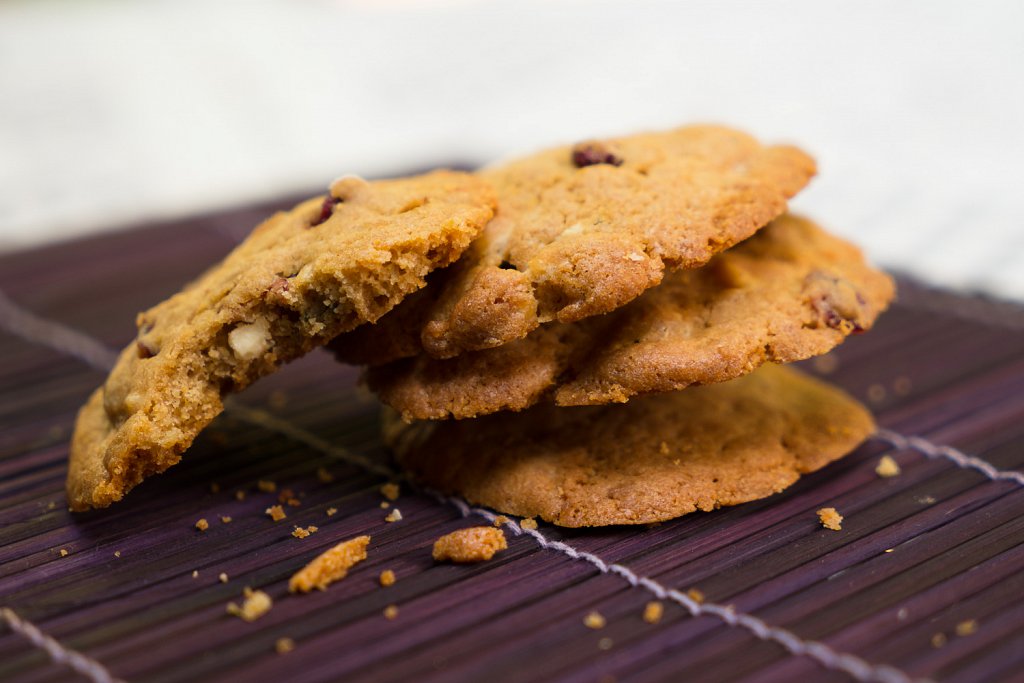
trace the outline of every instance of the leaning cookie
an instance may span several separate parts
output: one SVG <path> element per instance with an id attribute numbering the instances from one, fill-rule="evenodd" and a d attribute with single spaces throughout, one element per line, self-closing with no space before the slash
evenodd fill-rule
<path id="1" fill-rule="evenodd" d="M 790 486 L 803 474 L 812 472 L 848 453 L 875 430 L 869 411 L 843 392 L 787 368 L 766 366 L 744 377 L 725 383 L 644 397 L 623 405 L 563 409 L 546 403 L 519 414 L 503 413 L 469 421 L 404 423 L 390 410 L 385 417 L 385 441 L 393 448 L 400 463 L 421 483 L 506 514 L 541 518 L 561 526 L 574 527 L 648 523 L 667 520 L 699 510 L 705 511 L 767 497 Z"/>
<path id="2" fill-rule="evenodd" d="M 456 260 L 494 214 L 494 192 L 483 180 L 463 173 L 440 171 L 418 177 L 369 183 L 351 176 L 333 183 L 330 196 L 312 199 L 267 220 L 227 257 L 175 296 L 138 316 L 138 338 L 122 352 L 108 379 L 79 412 L 71 447 L 67 494 L 73 510 L 108 506 L 148 476 L 173 466 L 196 436 L 223 408 L 223 398 L 347 330 L 381 317 L 406 296 L 423 286 L 428 272 Z"/>
<path id="3" fill-rule="evenodd" d="M 786 363 L 826 353 L 850 334 L 869 329 L 894 296 L 893 279 L 866 264 L 859 249 L 806 220 L 786 214 L 743 243 L 715 257 L 705 268 L 670 273 L 661 285 L 613 313 L 572 324 L 547 324 L 522 340 L 493 349 L 469 353 L 444 361 L 423 355 L 368 369 L 366 376 L 370 388 L 408 419 L 470 418 L 503 410 L 521 410 L 545 399 L 566 406 L 623 402 L 638 394 L 678 390 L 689 385 L 722 382 L 747 373 L 766 362 Z"/>
<path id="4" fill-rule="evenodd" d="M 787 200 L 804 187 L 816 170 L 812 158 L 790 146 L 764 146 L 743 133 L 720 127 L 694 126 L 661 133 L 637 135 L 553 149 L 480 172 L 498 190 L 499 214 L 458 263 L 419 297 L 376 325 L 337 342 L 336 351 L 346 362 L 377 364 L 422 350 L 433 357 L 448 358 L 469 351 L 495 347 L 523 337 L 548 321 L 573 322 L 619 308 L 661 282 L 666 271 L 703 266 L 714 254 L 748 237 L 786 210 Z"/>

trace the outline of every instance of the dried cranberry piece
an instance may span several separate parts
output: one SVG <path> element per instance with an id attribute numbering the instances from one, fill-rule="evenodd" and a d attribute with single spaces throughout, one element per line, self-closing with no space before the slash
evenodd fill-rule
<path id="1" fill-rule="evenodd" d="M 579 168 L 600 164 L 606 164 L 615 166 L 619 166 L 623 163 L 623 159 L 614 154 L 608 147 L 600 143 L 591 142 L 577 144 L 572 151 L 572 160 L 574 165 Z"/>
<path id="2" fill-rule="evenodd" d="M 310 227 L 313 227 L 321 224 L 327 220 L 331 215 L 334 208 L 341 201 L 329 195 L 323 200 L 319 217 L 312 223 Z"/>

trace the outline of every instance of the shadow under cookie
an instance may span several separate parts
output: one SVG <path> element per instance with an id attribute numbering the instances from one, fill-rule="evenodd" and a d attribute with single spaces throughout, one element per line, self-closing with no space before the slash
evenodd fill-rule
<path id="1" fill-rule="evenodd" d="M 795 483 L 802 474 L 812 472 L 850 452 L 874 431 L 874 421 L 866 408 L 840 390 L 790 369 L 769 364 L 746 376 L 728 382 L 639 398 L 623 405 L 564 408 L 545 403 L 520 413 L 502 413 L 468 421 L 403 423 L 392 410 L 384 416 L 384 438 L 402 465 L 421 483 L 507 514 L 540 518 L 560 526 L 576 527 L 650 523 L 767 497 Z"/>

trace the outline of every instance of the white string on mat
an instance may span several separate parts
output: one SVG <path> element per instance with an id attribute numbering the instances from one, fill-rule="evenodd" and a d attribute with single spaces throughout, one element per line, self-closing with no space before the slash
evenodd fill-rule
<path id="1" fill-rule="evenodd" d="M 1013 470 L 1000 470 L 987 461 L 975 456 L 968 455 L 950 446 L 939 446 L 919 436 L 906 436 L 884 428 L 879 428 L 873 437 L 901 450 L 913 450 L 929 458 L 937 459 L 942 458 L 951 461 L 963 469 L 974 469 L 993 481 L 1012 481 L 1024 487 L 1024 473 Z"/>
<path id="2" fill-rule="evenodd" d="M 694 616 L 714 616 L 729 625 L 743 628 L 760 639 L 777 643 L 793 654 L 808 656 L 827 668 L 847 673 L 858 681 L 877 681 L 881 683 L 908 683 L 913 680 L 900 670 L 884 665 L 874 665 L 854 655 L 837 652 L 824 643 L 802 639 L 791 631 L 771 625 L 752 615 L 735 610 L 733 606 L 697 601 L 677 589 L 669 589 L 651 578 L 638 575 L 624 565 L 607 562 L 598 556 L 578 549 L 566 543 L 549 539 L 537 530 L 524 529 L 516 522 L 509 520 L 508 525 L 516 535 L 528 534 L 541 547 L 590 564 L 601 572 L 620 576 L 632 586 L 645 589 L 659 598 L 674 601 Z M 85 361 L 95 367 L 108 369 L 117 356 L 96 340 L 57 322 L 44 319 L 17 306 L 0 292 L 0 326 L 30 341 L 41 344 Z M 280 433 L 323 453 L 385 476 L 394 477 L 393 471 L 366 458 L 334 445 L 306 430 L 262 411 L 231 405 L 229 411 L 242 419 Z M 994 480 L 1011 480 L 1024 485 L 1024 476 L 1020 472 L 999 470 L 985 461 L 947 446 L 938 446 L 921 437 L 907 437 L 883 428 L 874 436 L 899 448 L 911 448 L 929 457 L 943 457 L 963 468 L 974 469 Z M 428 490 L 428 494 L 440 501 L 455 506 L 463 516 L 478 515 L 492 522 L 498 517 L 491 511 L 470 506 L 464 500 Z"/>
<path id="3" fill-rule="evenodd" d="M 23 618 L 9 607 L 0 607 L 0 616 L 11 630 L 48 654 L 53 662 L 67 667 L 85 676 L 95 683 L 124 683 L 121 679 L 113 677 L 107 669 L 99 662 L 81 653 L 66 647 L 55 639 L 41 631 L 38 627 Z"/>

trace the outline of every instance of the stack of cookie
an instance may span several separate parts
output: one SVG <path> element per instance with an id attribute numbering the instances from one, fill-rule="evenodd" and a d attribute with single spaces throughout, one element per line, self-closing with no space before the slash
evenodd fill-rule
<path id="1" fill-rule="evenodd" d="M 894 295 L 892 279 L 867 265 L 857 249 L 807 220 L 786 214 L 787 201 L 814 175 L 814 161 L 794 147 L 763 146 L 744 134 L 720 128 L 692 127 L 661 134 L 642 135 L 554 149 L 480 173 L 497 190 L 498 214 L 462 258 L 380 322 L 336 339 L 332 349 L 342 361 L 369 365 L 366 382 L 396 412 L 385 417 L 385 437 L 406 469 L 425 484 L 509 514 L 541 518 L 564 527 L 646 523 L 765 497 L 850 451 L 874 430 L 869 412 L 842 392 L 778 365 L 828 352 L 848 335 L 867 330 Z"/>
<path id="2" fill-rule="evenodd" d="M 80 413 L 71 451 L 68 492 L 73 510 L 110 505 L 141 480 L 176 463 L 198 433 L 222 410 L 224 397 L 313 348 L 328 343 L 339 360 L 368 366 L 366 382 L 396 412 L 385 418 L 385 435 L 403 465 L 424 483 L 505 513 L 542 518 L 566 526 L 647 523 L 767 496 L 851 450 L 874 429 L 868 411 L 837 390 L 776 365 L 827 352 L 850 334 L 868 329 L 893 296 L 892 280 L 866 265 L 857 249 L 806 220 L 785 214 L 788 200 L 810 180 L 815 163 L 795 147 L 762 145 L 743 133 L 716 127 L 689 128 L 559 148 L 473 174 L 438 172 L 419 177 L 369 183 L 350 176 L 335 182 L 328 197 L 313 199 L 268 220 L 225 260 L 179 294 L 139 316 L 139 335 Z"/>

